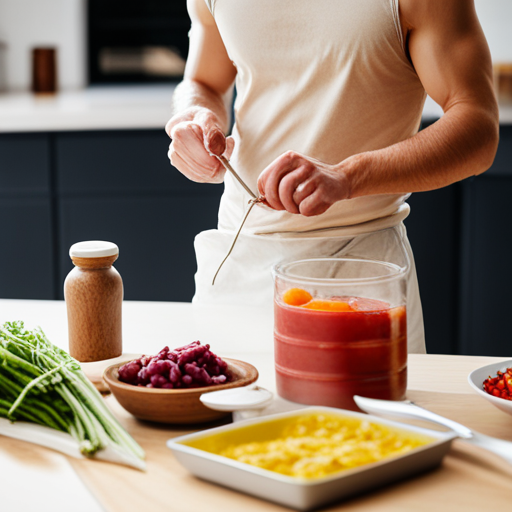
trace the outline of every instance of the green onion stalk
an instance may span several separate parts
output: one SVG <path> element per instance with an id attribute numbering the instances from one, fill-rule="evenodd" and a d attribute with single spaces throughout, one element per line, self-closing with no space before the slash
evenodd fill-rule
<path id="1" fill-rule="evenodd" d="M 63 350 L 51 343 L 39 327 L 31 331 L 25 329 L 23 321 L 5 323 L 0 329 L 0 416 L 14 422 L 18 420 L 31 422 L 70 434 L 78 443 L 80 451 L 84 456 L 92 457 L 101 450 L 111 447 L 119 456 L 129 459 L 141 461 L 145 458 L 143 450 L 118 422 L 106 406 L 101 396 L 82 371 L 78 362 Z M 144 464 L 133 464 L 142 467 Z"/>

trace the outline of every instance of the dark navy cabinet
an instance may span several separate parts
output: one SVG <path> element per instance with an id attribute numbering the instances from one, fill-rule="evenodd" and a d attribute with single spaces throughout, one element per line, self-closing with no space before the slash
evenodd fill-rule
<path id="1" fill-rule="evenodd" d="M 198 232 L 215 227 L 222 186 L 192 183 L 170 165 L 167 155 L 169 140 L 163 130 L 128 130 L 130 131 L 75 132 L 42 134 L 0 134 L 0 237 L 4 241 L 0 255 L 0 298 L 63 299 L 63 280 L 72 267 L 68 253 L 70 245 L 81 240 L 102 239 L 115 242 L 120 248 L 120 256 L 115 265 L 123 277 L 126 300 L 153 300 L 190 301 L 194 292 L 194 274 L 196 269 L 193 239 Z"/>
<path id="2" fill-rule="evenodd" d="M 194 275 L 196 268 L 193 241 L 197 232 L 216 227 L 219 200 L 223 189 L 222 185 L 197 184 L 189 180 L 170 165 L 167 155 L 169 140 L 163 130 L 131 130 L 59 134 L 56 138 L 55 150 L 56 170 L 56 186 L 58 198 L 58 234 L 60 243 L 58 280 L 62 283 L 72 266 L 68 253 L 69 246 L 80 240 L 103 239 L 115 242 L 120 247 L 120 256 L 115 265 L 123 277 L 126 299 L 141 300 L 153 300 L 190 301 L 194 293 Z"/>
<path id="3" fill-rule="evenodd" d="M 44 134 L 7 134 L 0 137 L 0 297 L 11 298 L 52 299 L 55 295 L 55 267 L 54 263 L 55 243 L 53 227 L 54 215 L 51 179 L 51 162 L 49 136 Z"/>
<path id="4" fill-rule="evenodd" d="M 464 243 L 462 247 L 461 312 L 461 351 L 466 354 L 477 355 L 512 356 L 512 214 L 512 177 L 491 174 L 487 176 L 483 175 L 465 184 L 464 207 L 466 214 L 463 219 Z"/>
<path id="5" fill-rule="evenodd" d="M 439 353 L 512 357 L 511 315 L 512 305 L 512 276 L 511 272 L 512 240 L 512 126 L 501 126 L 499 148 L 494 164 L 487 172 L 441 190 L 414 194 L 410 197 L 411 213 L 405 222 L 415 255 L 425 320 L 427 350 L 432 353 Z"/>
<path id="6" fill-rule="evenodd" d="M 217 195 L 222 188 L 209 185 L 199 185 L 187 179 L 170 165 L 167 155 L 170 140 L 163 130 L 131 130 L 127 131 L 75 132 L 56 135 L 55 156 L 57 177 L 56 182 L 58 194 L 66 196 L 82 196 L 87 195 L 104 196 L 135 195 L 140 196 L 147 195 L 192 193 L 205 193 L 204 187 Z"/>
<path id="7" fill-rule="evenodd" d="M 63 282 L 72 265 L 68 255 L 68 248 L 78 240 L 103 239 L 115 242 L 120 247 L 120 256 L 115 265 L 123 278 L 126 299 L 141 300 L 155 300 L 190 301 L 194 293 L 194 275 L 196 268 L 193 240 L 196 234 L 204 229 L 215 227 L 219 199 L 214 195 L 178 195 L 133 196 L 62 198 L 60 212 L 60 234 L 61 244 L 59 281 Z"/>
<path id="8" fill-rule="evenodd" d="M 484 174 L 463 183 L 462 225 L 463 243 L 461 247 L 460 330 L 460 349 L 462 353 L 473 355 L 512 356 L 512 263 L 512 126 L 502 126 L 500 134 L 500 148 L 492 168 Z"/>
<path id="9" fill-rule="evenodd" d="M 425 332 L 428 353 L 453 354 L 458 353 L 458 300 L 459 278 L 459 249 L 461 241 L 459 206 L 460 200 L 460 184 L 456 184 L 439 190 L 413 194 L 408 201 L 411 207 L 411 212 L 405 223 L 409 239 L 414 253 L 424 317 Z"/>

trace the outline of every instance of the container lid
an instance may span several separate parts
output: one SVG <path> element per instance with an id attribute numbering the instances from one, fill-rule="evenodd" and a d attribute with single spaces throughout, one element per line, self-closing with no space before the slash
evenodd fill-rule
<path id="1" fill-rule="evenodd" d="M 91 241 L 85 241 L 76 243 L 72 245 L 69 251 L 70 258 L 98 258 L 119 255 L 119 249 L 117 245 L 111 242 L 96 240 Z"/>
<path id="2" fill-rule="evenodd" d="M 200 396 L 200 401 L 209 408 L 220 411 L 234 411 L 256 409 L 262 408 L 269 404 L 273 398 L 273 394 L 264 388 L 252 384 L 248 386 L 239 388 L 235 388 L 205 393 Z"/>

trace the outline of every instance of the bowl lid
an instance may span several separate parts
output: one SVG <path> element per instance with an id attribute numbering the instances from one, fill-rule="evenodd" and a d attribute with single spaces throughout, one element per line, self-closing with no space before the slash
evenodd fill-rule
<path id="1" fill-rule="evenodd" d="M 273 395 L 269 390 L 252 385 L 249 386 L 236 388 L 205 393 L 200 396 L 200 401 L 209 408 L 220 411 L 234 411 L 256 409 L 264 408 L 273 399 Z"/>

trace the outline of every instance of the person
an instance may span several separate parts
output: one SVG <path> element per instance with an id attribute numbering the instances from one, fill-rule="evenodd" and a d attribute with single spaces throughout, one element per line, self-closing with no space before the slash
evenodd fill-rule
<path id="1" fill-rule="evenodd" d="M 421 306 L 413 258 L 403 222 L 410 211 L 406 201 L 410 193 L 437 189 L 485 171 L 493 162 L 498 142 L 498 109 L 493 89 L 490 53 L 472 0 L 257 0 L 187 0 L 191 20 L 190 49 L 183 81 L 174 93 L 174 114 L 165 128 L 172 141 L 169 150 L 170 163 L 195 182 L 224 183 L 217 230 L 204 231 L 194 240 L 198 265 L 194 303 L 272 304 L 271 266 L 279 261 L 314 256 L 363 256 L 410 266 L 407 291 L 409 352 L 425 352 Z M 219 162 L 218 155 L 226 156 L 251 190 L 265 198 L 265 203 L 252 209 L 238 241 L 214 287 L 211 282 L 216 269 L 227 252 L 251 197 Z M 426 129 L 419 130 L 426 93 L 442 107 L 445 115 Z M 228 136 L 233 84 L 237 83 L 232 136 Z"/>

